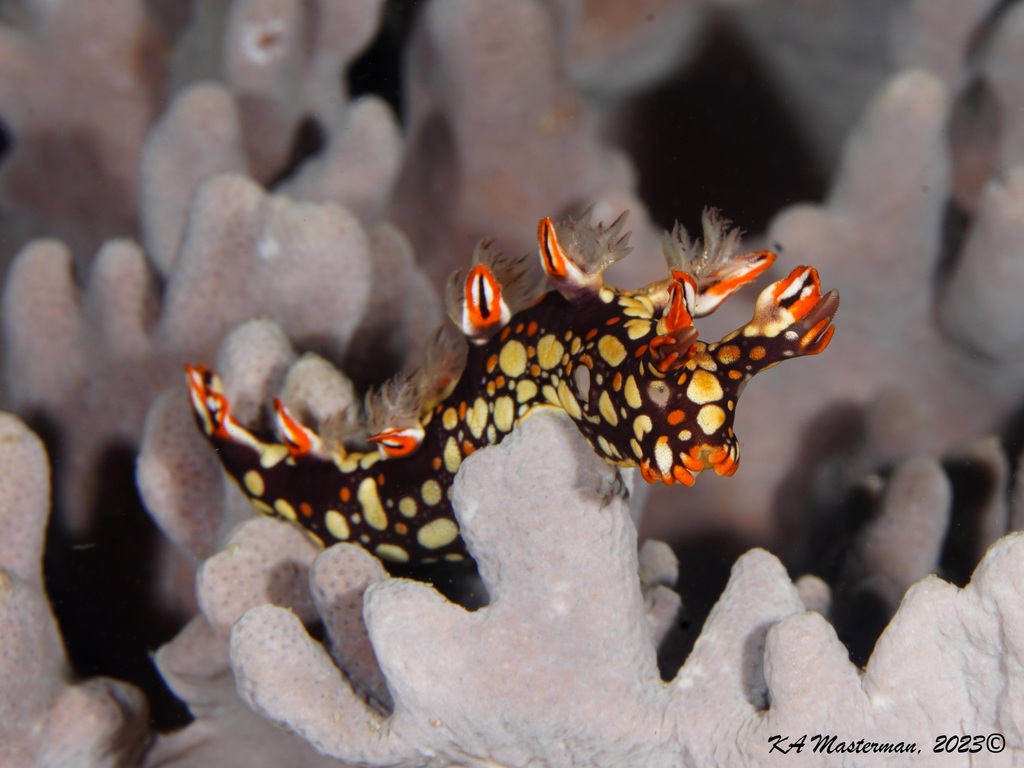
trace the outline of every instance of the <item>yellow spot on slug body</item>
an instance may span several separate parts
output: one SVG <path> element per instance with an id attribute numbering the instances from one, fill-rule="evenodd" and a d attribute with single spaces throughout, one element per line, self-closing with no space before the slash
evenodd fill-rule
<path id="1" fill-rule="evenodd" d="M 612 427 L 617 427 L 619 420 L 614 405 L 611 400 L 609 394 L 606 390 L 601 392 L 598 403 L 600 413 L 604 418 Z"/>
<path id="2" fill-rule="evenodd" d="M 348 524 L 343 515 L 335 510 L 328 510 L 325 515 L 325 524 L 328 531 L 335 539 L 342 541 L 348 540 L 351 532 Z"/>
<path id="3" fill-rule="evenodd" d="M 423 526 L 417 533 L 417 542 L 426 549 L 437 549 L 449 545 L 459 534 L 458 528 L 453 520 L 446 518 L 439 518 Z"/>
<path id="4" fill-rule="evenodd" d="M 545 370 L 549 370 L 558 365 L 564 352 L 564 348 L 561 342 L 552 334 L 547 334 L 538 341 L 536 351 L 538 364 Z"/>
<path id="5" fill-rule="evenodd" d="M 616 367 L 622 363 L 627 354 L 625 347 L 619 339 L 615 336 L 606 334 L 599 339 L 598 344 L 598 350 L 604 360 L 612 367 Z"/>
<path id="6" fill-rule="evenodd" d="M 359 460 L 359 466 L 363 469 L 368 469 L 384 457 L 377 450 L 372 452 L 368 452 L 362 455 Z"/>
<path id="7" fill-rule="evenodd" d="M 548 384 L 545 384 L 542 388 L 542 393 L 547 401 L 551 404 L 560 407 L 562 407 L 555 388 Z"/>
<path id="8" fill-rule="evenodd" d="M 421 491 L 421 495 L 425 503 L 431 507 L 441 502 L 442 497 L 442 493 L 440 485 L 434 479 L 429 479 L 422 484 Z"/>
<path id="9" fill-rule="evenodd" d="M 726 417 L 725 411 L 719 405 L 704 405 L 697 414 L 697 422 L 705 434 L 711 435 L 720 428 L 725 421 Z"/>
<path id="10" fill-rule="evenodd" d="M 261 475 L 255 470 L 249 470 L 244 475 L 243 480 L 245 487 L 250 494 L 254 496 L 261 496 L 265 490 L 265 484 Z"/>
<path id="11" fill-rule="evenodd" d="M 444 412 L 442 418 L 442 424 L 446 431 L 454 431 L 458 424 L 458 413 L 453 407 L 449 407 Z"/>
<path id="12" fill-rule="evenodd" d="M 519 403 L 524 403 L 532 399 L 537 395 L 538 389 L 536 383 L 528 379 L 523 379 L 518 382 L 516 386 L 516 398 Z"/>
<path id="13" fill-rule="evenodd" d="M 628 321 L 624 324 L 628 337 L 632 340 L 637 340 L 649 334 L 651 329 L 651 322 L 647 320 L 635 318 Z"/>
<path id="14" fill-rule="evenodd" d="M 416 501 L 412 497 L 406 496 L 400 499 L 398 503 L 399 512 L 406 518 L 412 518 L 416 516 L 418 509 Z"/>
<path id="15" fill-rule="evenodd" d="M 449 436 L 444 448 L 443 453 L 444 465 L 448 472 L 455 473 L 461 464 L 462 456 L 455 436 Z"/>
<path id="16" fill-rule="evenodd" d="M 471 433 L 475 438 L 479 439 L 483 433 L 488 421 L 488 409 L 487 402 L 482 398 L 477 398 L 474 402 L 472 408 L 466 413 L 466 421 Z"/>
<path id="17" fill-rule="evenodd" d="M 645 414 L 641 414 L 634 419 L 633 426 L 634 433 L 637 439 L 641 440 L 646 433 L 650 432 L 653 428 L 652 420 Z"/>
<path id="18" fill-rule="evenodd" d="M 688 429 L 684 429 L 678 433 L 679 439 L 684 442 L 688 442 L 692 437 L 692 432 Z"/>
<path id="19" fill-rule="evenodd" d="M 630 443 L 631 448 L 634 454 L 637 459 L 643 459 L 643 451 L 641 446 L 639 442 L 635 439 L 631 438 Z"/>
<path id="20" fill-rule="evenodd" d="M 696 370 L 687 386 L 686 395 L 694 403 L 701 405 L 719 400 L 723 397 L 724 393 L 720 383 L 714 375 L 704 370 Z"/>
<path id="21" fill-rule="evenodd" d="M 501 396 L 495 402 L 493 415 L 494 423 L 498 430 L 505 432 L 511 431 L 515 416 L 515 405 L 511 397 L 505 396 Z"/>
<path id="22" fill-rule="evenodd" d="M 526 349 L 522 343 L 514 339 L 505 343 L 499 354 L 499 367 L 505 375 L 514 378 L 519 376 L 525 371 L 528 360 Z"/>
<path id="23" fill-rule="evenodd" d="M 364 517 L 368 525 L 378 530 L 385 530 L 388 523 L 387 514 L 381 503 L 376 482 L 373 478 L 367 477 L 361 481 L 357 491 L 357 499 L 363 511 Z"/>
<path id="24" fill-rule="evenodd" d="M 582 418 L 582 411 L 577 400 L 564 381 L 559 381 L 557 393 L 558 393 L 559 402 L 566 411 L 574 420 L 578 420 Z"/>
<path id="25" fill-rule="evenodd" d="M 280 498 L 274 501 L 274 510 L 282 517 L 292 521 L 297 521 L 297 516 L 296 511 L 292 505 L 284 499 Z"/>
<path id="26" fill-rule="evenodd" d="M 380 544 L 374 549 L 375 553 L 382 559 L 397 562 L 409 562 L 409 556 L 406 550 L 399 546 L 391 544 Z"/>
<path id="27" fill-rule="evenodd" d="M 631 375 L 627 377 L 624 387 L 624 396 L 626 401 L 629 406 L 635 409 L 639 409 L 642 405 L 642 401 L 636 379 Z"/>
<path id="28" fill-rule="evenodd" d="M 673 453 L 668 443 L 668 438 L 663 435 L 656 442 L 654 452 L 655 463 L 663 476 L 667 476 L 671 472 L 673 461 Z"/>
<path id="29" fill-rule="evenodd" d="M 264 446 L 260 453 L 260 465 L 265 468 L 269 469 L 275 466 L 290 456 L 288 448 L 284 445 L 273 444 Z"/>

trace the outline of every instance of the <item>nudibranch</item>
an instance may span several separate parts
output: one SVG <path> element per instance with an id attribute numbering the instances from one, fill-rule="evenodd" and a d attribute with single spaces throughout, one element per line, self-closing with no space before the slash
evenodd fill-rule
<path id="1" fill-rule="evenodd" d="M 463 460 L 477 449 L 499 442 L 538 407 L 564 410 L 598 454 L 615 465 L 638 468 L 645 481 L 690 485 L 704 468 L 729 476 L 737 470 L 740 447 L 733 429 L 736 404 L 745 383 L 756 374 L 789 358 L 818 354 L 830 344 L 839 298 L 835 290 L 822 296 L 817 270 L 801 265 L 758 295 L 751 321 L 714 343 L 700 341 L 692 320 L 713 312 L 728 296 L 766 270 L 776 258 L 770 251 L 737 254 L 738 234 L 711 209 L 703 217 L 704 237 L 693 242 L 679 225 L 663 239 L 670 277 L 636 290 L 620 290 L 602 283 L 603 269 L 629 251 L 622 215 L 609 226 L 588 224 L 588 215 L 559 224 L 543 218 L 538 231 L 541 272 L 532 260 L 504 258 L 484 242 L 477 247 L 472 269 L 449 280 L 448 311 L 469 342 L 456 347 L 440 338 L 420 373 L 402 377 L 366 397 L 367 438 L 361 448 L 321 436 L 275 399 L 273 416 L 278 439 L 260 437 L 235 420 L 216 374 L 200 366 L 186 366 L 189 392 L 196 419 L 227 471 L 260 512 L 299 523 L 322 543 L 356 542 L 385 560 L 416 563 L 463 560 L 467 555 L 449 499 L 454 476 Z"/>

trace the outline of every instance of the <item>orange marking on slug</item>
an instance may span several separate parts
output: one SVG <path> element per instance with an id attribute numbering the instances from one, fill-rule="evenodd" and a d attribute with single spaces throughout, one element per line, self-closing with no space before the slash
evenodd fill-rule
<path id="1" fill-rule="evenodd" d="M 611 326 L 616 324 L 620 322 L 622 318 L 619 316 L 614 316 L 605 321 L 606 326 Z"/>
<path id="2" fill-rule="evenodd" d="M 544 217 L 540 222 L 538 228 L 538 240 L 543 264 L 546 272 L 552 277 L 565 277 L 568 273 L 565 254 L 558 243 L 553 223 L 550 218 Z"/>
<path id="3" fill-rule="evenodd" d="M 342 487 L 339 492 L 339 497 L 341 501 L 346 502 L 350 501 L 352 496 L 351 491 L 348 487 Z"/>
<path id="4" fill-rule="evenodd" d="M 532 377 L 536 378 L 540 376 L 541 370 L 538 364 L 535 363 L 530 365 L 530 373 Z"/>
<path id="5" fill-rule="evenodd" d="M 681 410 L 677 409 L 670 412 L 667 417 L 667 420 L 670 425 L 675 426 L 679 424 L 685 420 L 685 413 Z"/>
<path id="6" fill-rule="evenodd" d="M 692 472 L 699 472 L 704 469 L 704 465 L 701 460 L 691 455 L 681 454 L 680 458 L 685 467 Z"/>
<path id="7" fill-rule="evenodd" d="M 676 280 L 669 287 L 669 302 L 665 316 L 665 325 L 668 332 L 673 332 L 692 325 L 693 321 L 683 299 L 683 286 Z"/>
<path id="8" fill-rule="evenodd" d="M 648 349 L 648 345 L 644 344 L 639 347 L 633 355 L 638 358 L 642 356 L 646 353 Z"/>
<path id="9" fill-rule="evenodd" d="M 366 438 L 369 442 L 379 445 L 387 457 L 398 458 L 410 455 L 416 450 L 422 441 L 422 430 L 404 430 L 393 428 L 388 428 L 377 434 Z"/>
<path id="10" fill-rule="evenodd" d="M 500 341 L 506 341 L 510 335 L 512 330 L 511 327 L 506 326 L 500 335 Z"/>
<path id="11" fill-rule="evenodd" d="M 687 469 L 680 465 L 674 465 L 672 469 L 673 477 L 681 484 L 688 487 L 692 486 L 695 482 L 695 478 Z"/>
<path id="12" fill-rule="evenodd" d="M 599 332 L 598 329 L 594 328 L 587 332 L 585 338 L 586 342 L 591 340 L 597 336 Z"/>
<path id="13" fill-rule="evenodd" d="M 312 516 L 313 512 L 311 505 L 307 502 L 304 501 L 299 503 L 299 511 L 303 517 L 308 518 Z"/>
<path id="14" fill-rule="evenodd" d="M 487 373 L 493 373 L 493 372 L 497 366 L 499 358 L 497 354 L 492 354 L 487 360 L 485 365 Z"/>
<path id="15" fill-rule="evenodd" d="M 470 323 L 476 329 L 485 330 L 501 322 L 501 286 L 488 267 L 483 264 L 477 264 L 470 271 L 467 277 L 465 287 L 465 305 Z"/>
<path id="16" fill-rule="evenodd" d="M 442 465 L 442 461 L 441 457 L 434 457 L 431 463 L 432 467 L 435 471 L 439 471 Z"/>
<path id="17" fill-rule="evenodd" d="M 536 335 L 539 327 L 537 321 L 530 321 L 526 329 L 526 335 L 531 336 Z"/>

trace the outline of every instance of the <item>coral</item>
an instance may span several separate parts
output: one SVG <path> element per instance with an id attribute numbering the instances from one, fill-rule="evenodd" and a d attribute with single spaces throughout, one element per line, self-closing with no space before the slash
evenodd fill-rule
<path id="1" fill-rule="evenodd" d="M 1008 538 L 993 548 L 963 592 L 933 577 L 911 589 L 861 678 L 826 620 L 805 608 L 777 559 L 761 550 L 743 556 L 685 665 L 668 684 L 659 678 L 638 583 L 635 537 L 615 476 L 555 415 L 538 414 L 501 444 L 472 455 L 455 483 L 454 506 L 491 598 L 488 606 L 470 614 L 422 584 L 401 580 L 378 581 L 364 591 L 366 629 L 395 705 L 386 717 L 354 693 L 362 687 L 356 675 L 350 681 L 289 609 L 268 604 L 248 610 L 231 630 L 231 656 L 242 696 L 261 712 L 305 737 L 324 753 L 366 765 L 524 764 L 565 765 L 712 765 L 763 764 L 772 749 L 772 735 L 815 731 L 838 734 L 839 741 L 916 742 L 920 753 L 903 764 L 940 765 L 947 758 L 931 754 L 931 737 L 962 730 L 962 713 L 972 711 L 969 733 L 1004 732 L 1010 752 L 1018 752 L 1022 713 L 1014 693 L 1023 647 L 1013 627 L 1022 622 L 1019 581 L 1024 564 L 1024 538 Z M 346 544 L 320 554 L 313 567 L 313 589 L 324 583 L 322 560 L 331 561 L 331 586 L 338 595 L 338 573 L 359 573 L 368 557 Z M 352 638 L 325 615 L 329 636 Z M 824 754 L 810 764 L 831 764 Z"/>
<path id="2" fill-rule="evenodd" d="M 0 200 L 7 214 L 4 218 L 5 240 L 21 243 L 33 236 L 49 235 L 62 238 L 82 263 L 109 237 L 130 236 L 136 231 L 138 152 L 157 112 L 166 87 L 166 46 L 140 3 L 133 0 L 93 0 L 57 5 L 41 0 L 5 4 L 4 22 L 0 27 L 0 100 L 4 123 L 13 135 L 13 147 L 0 174 Z"/>
<path id="3" fill-rule="evenodd" d="M 43 589 L 42 566 L 44 536 L 49 510 L 49 469 L 41 442 L 20 421 L 8 414 L 0 414 L 0 524 L 5 532 L 0 543 L 0 747 L 0 760 L 6 766 L 124 766 L 138 764 L 149 742 L 147 704 L 142 692 L 127 683 L 103 677 L 73 684 L 60 635 Z"/>

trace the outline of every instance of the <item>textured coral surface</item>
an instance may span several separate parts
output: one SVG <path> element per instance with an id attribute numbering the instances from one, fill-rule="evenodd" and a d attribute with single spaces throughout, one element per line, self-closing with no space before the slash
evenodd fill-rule
<path id="1" fill-rule="evenodd" d="M 648 0 L 642 3 L 553 0 L 336 1 L 332 0 L 14 0 L 0 4 L 0 242 L 3 375 L 0 432 L 0 763 L 13 766 L 364 765 L 877 765 L 893 757 L 770 750 L 772 735 L 835 734 L 839 741 L 916 742 L 899 765 L 1014 765 L 1024 763 L 1021 706 L 1023 524 L 1022 437 L 1024 238 L 1024 5 L 990 0 Z M 510 256 L 535 251 L 536 222 L 593 206 L 595 221 L 629 208 L 634 253 L 606 274 L 624 288 L 666 277 L 656 233 L 678 217 L 693 230 L 704 205 L 720 205 L 757 247 L 779 251 L 776 280 L 798 264 L 813 264 L 844 296 L 827 356 L 788 364 L 750 386 L 736 417 L 744 457 L 734 478 L 701 477 L 694 489 L 649 487 L 602 464 L 563 422 L 533 418 L 503 446 L 474 454 L 457 477 L 456 509 L 480 572 L 390 573 L 370 554 L 343 544 L 323 551 L 283 522 L 256 518 L 191 423 L 181 366 L 187 361 L 217 367 L 240 422 L 260 425 L 274 396 L 326 434 L 357 433 L 363 393 L 406 365 L 416 366 L 442 316 L 439 289 L 484 236 Z M 1002 753 L 933 754 L 938 735 L 1003 735 Z M 702 333 L 714 339 L 750 317 L 742 292 Z"/>

